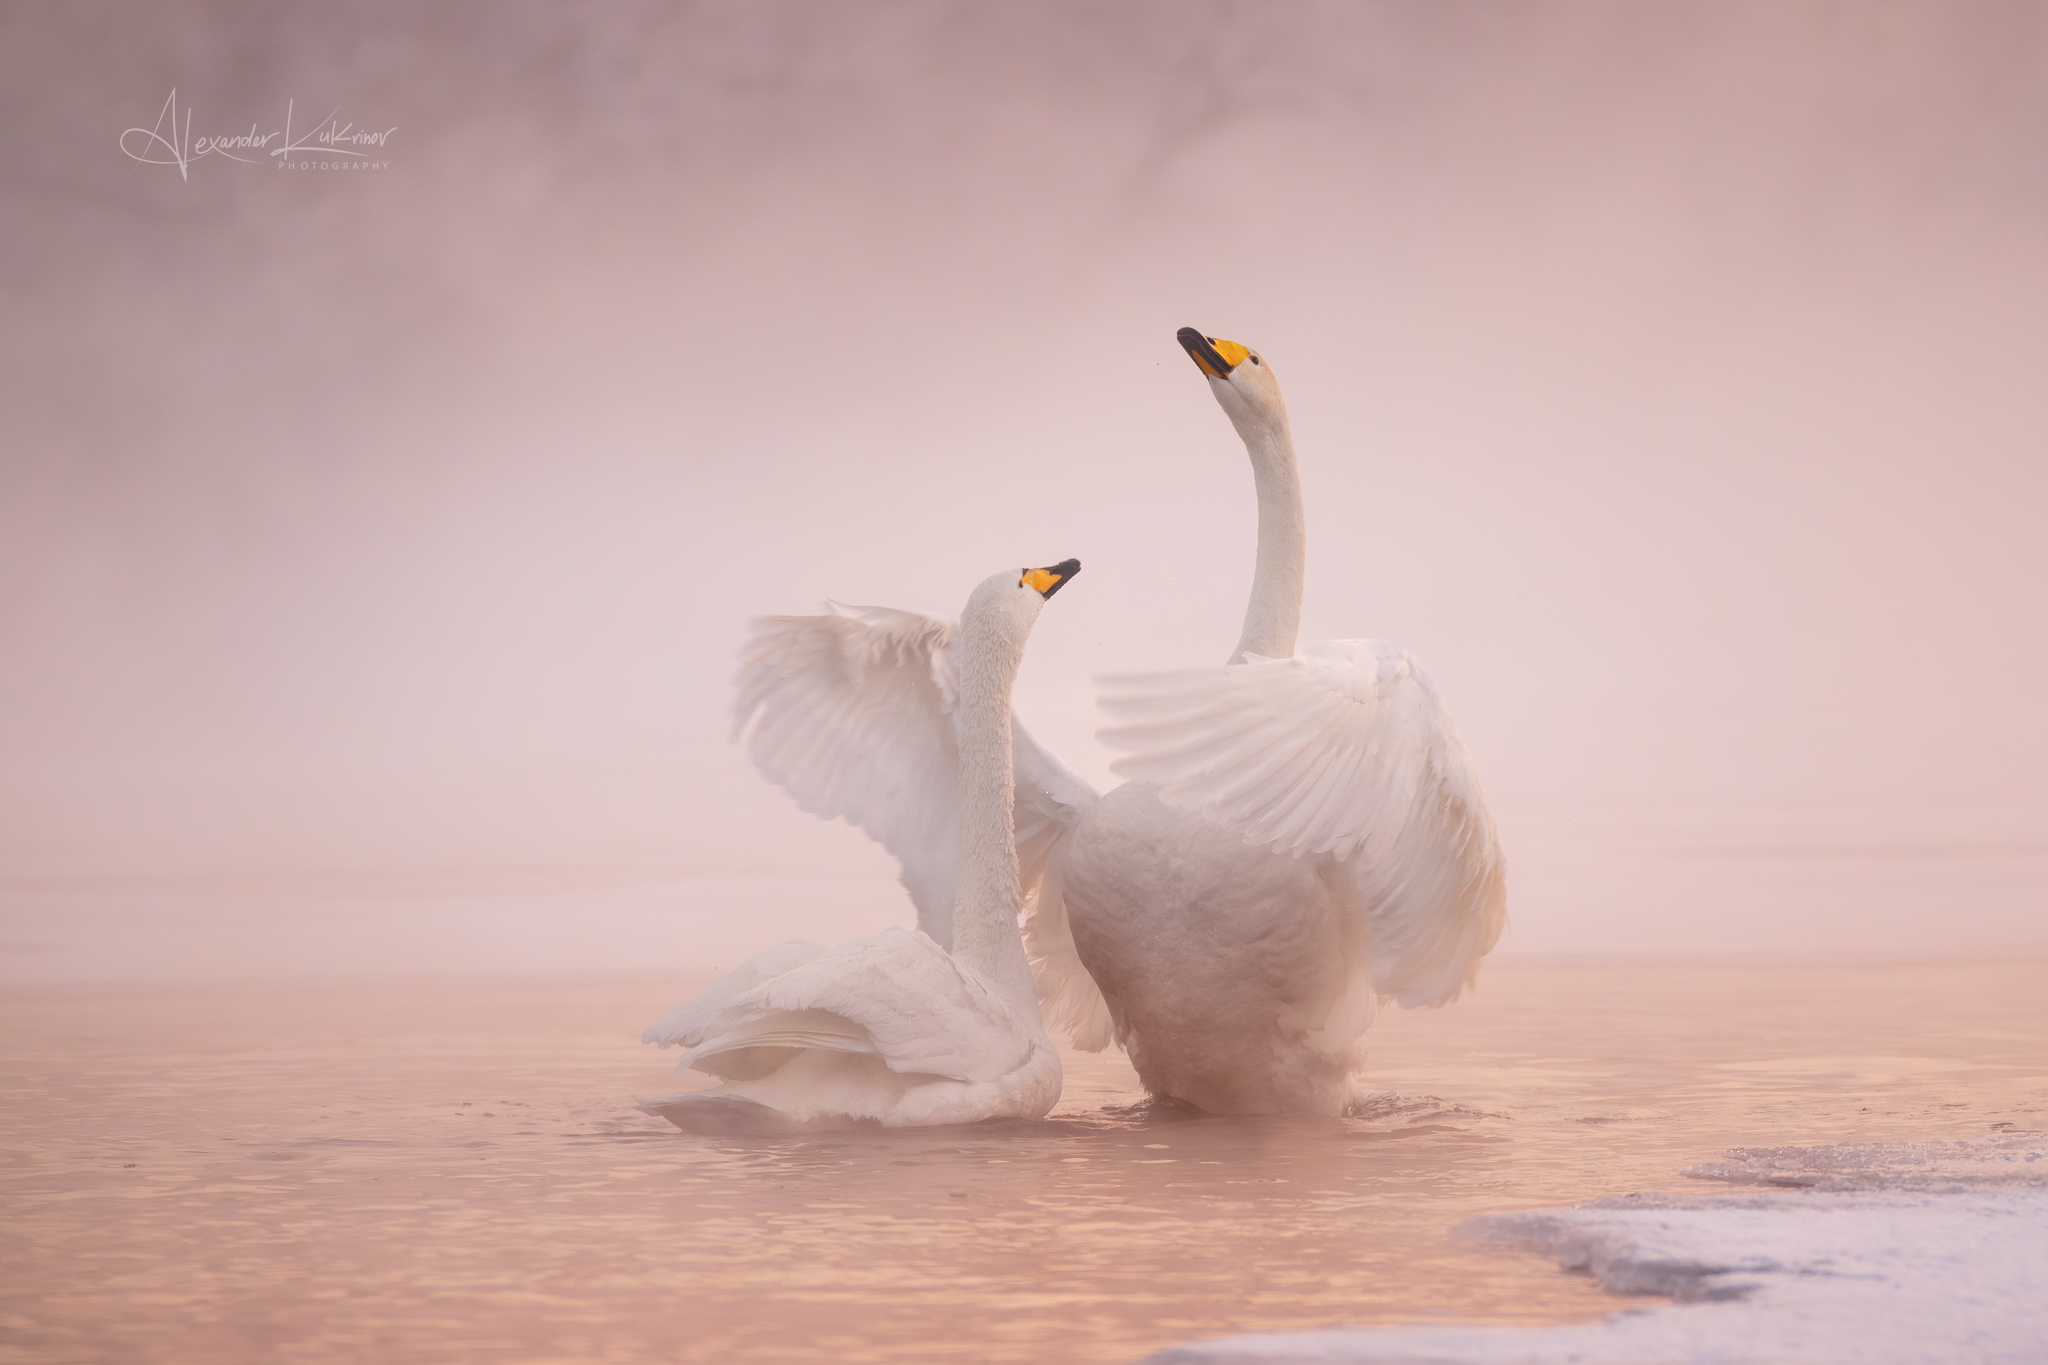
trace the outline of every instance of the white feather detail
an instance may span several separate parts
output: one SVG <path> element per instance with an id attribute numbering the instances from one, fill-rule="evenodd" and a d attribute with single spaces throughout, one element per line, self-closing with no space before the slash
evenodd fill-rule
<path id="1" fill-rule="evenodd" d="M 1067 1034 L 1076 1048 L 1100 1052 L 1111 1040 L 1110 1014 L 1098 987 L 1081 962 L 1071 936 L 1058 871 L 1057 849 L 1079 815 L 1100 798 L 1091 786 L 1033 740 L 1012 715 L 1015 801 L 1014 818 L 1021 883 L 1024 889 L 1023 939 L 1047 1028 Z"/>
<path id="2" fill-rule="evenodd" d="M 867 832 L 897 857 L 921 927 L 942 943 L 950 942 L 957 853 L 958 757 L 951 716 L 956 696 L 949 648 L 955 627 L 946 622 L 908 612 L 828 603 L 829 615 L 764 617 L 754 620 L 736 678 L 735 735 L 765 777 L 791 794 L 804 811 L 826 818 L 842 818 Z"/>
<path id="3" fill-rule="evenodd" d="M 1073 939 L 1057 865 L 1049 867 L 1025 905 L 1024 940 L 1048 1030 L 1065 1033 L 1076 1050 L 1102 1052 L 1113 1040 L 1113 1022 L 1109 1007 L 1095 981 L 1081 961 Z"/>
<path id="4" fill-rule="evenodd" d="M 920 931 L 891 929 L 835 947 L 789 942 L 758 954 L 643 1033 L 644 1042 L 688 1048 L 677 1066 L 723 1075 L 755 1070 L 741 1055 L 751 1048 L 811 1048 L 877 1055 L 891 1071 L 973 1083 L 994 1081 L 1020 1068 L 1030 1054 L 1030 1032 L 1019 1028 L 1008 1005 Z"/>
<path id="5" fill-rule="evenodd" d="M 1127 753 L 1111 766 L 1122 776 L 1159 783 L 1161 801 L 1197 813 L 1252 843 L 1295 855 L 1326 855 L 1340 865 L 1357 895 L 1377 992 L 1407 1006 L 1445 1004 L 1469 985 L 1505 923 L 1504 867 L 1495 826 L 1467 753 L 1430 676 L 1398 646 L 1382 641 L 1319 642 L 1297 656 L 1161 674 L 1101 679 L 1103 708 L 1117 724 L 1101 733 L 1103 741 Z"/>
<path id="6" fill-rule="evenodd" d="M 1027 1019 L 922 932 L 893 929 L 836 947 L 790 942 L 758 954 L 648 1030 L 645 1041 L 687 1048 L 678 1066 L 720 1077 L 720 1087 L 640 1102 L 643 1111 L 665 1115 L 688 1131 L 792 1131 L 865 1122 L 902 1126 L 972 1122 L 995 1115 L 1038 1117 L 1056 1102 L 1061 1083 L 1057 1058 L 1035 1019 Z"/>

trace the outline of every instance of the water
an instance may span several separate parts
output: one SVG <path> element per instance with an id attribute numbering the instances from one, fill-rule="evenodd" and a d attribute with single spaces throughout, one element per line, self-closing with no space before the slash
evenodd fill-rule
<path id="1" fill-rule="evenodd" d="M 1685 1184 L 1677 1170 L 1729 1147 L 1981 1136 L 2048 1123 L 2048 966 L 2038 962 L 1892 965 L 1503 961 L 1488 967 L 1478 996 L 1444 1011 L 1390 1014 L 1375 1028 L 1372 1079 L 1393 1093 L 1356 1120 L 1200 1119 L 1146 1109 L 1121 1058 L 1070 1057 L 1066 1096 L 1048 1122 L 767 1140 L 694 1139 L 632 1108 L 629 1096 L 673 1091 L 664 1055 L 636 1045 L 637 1033 L 696 983 L 646 976 L 16 989 L 0 1000 L 6 1046 L 0 1131 L 0 1360 L 541 1360 L 1126 1361 L 1167 1345 L 1226 1333 L 1349 1324 L 1586 1322 L 1630 1305 L 1524 1251 L 1447 1236 L 1463 1217 Z"/>

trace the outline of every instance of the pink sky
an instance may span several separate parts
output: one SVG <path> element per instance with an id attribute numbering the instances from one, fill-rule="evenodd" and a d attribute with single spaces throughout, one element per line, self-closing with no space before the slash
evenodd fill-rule
<path id="1" fill-rule="evenodd" d="M 582 16 L 372 6 L 318 13 L 249 6 L 10 10 L 0 25 L 7 146 L 0 149 L 5 441 L 0 464 L 0 941 L 36 949 L 0 975 L 65 974 L 160 940 L 180 971 L 306 969 L 324 960 L 306 886 L 370 897 L 461 890 L 487 934 L 495 897 L 527 896 L 529 963 L 449 932 L 438 966 L 706 964 L 790 934 L 853 935 L 907 914 L 861 836 L 803 817 L 726 743 L 728 682 L 746 618 L 840 598 L 949 614 L 993 568 L 1080 556 L 1087 571 L 1040 622 L 1018 695 L 1025 720 L 1085 775 L 1108 781 L 1089 681 L 1097 672 L 1222 660 L 1234 638 L 1251 570 L 1253 508 L 1244 453 L 1172 336 L 1185 323 L 1257 346 L 1282 378 L 1297 432 L 1311 531 L 1305 637 L 1381 636 L 1410 647 L 1448 696 L 1503 820 L 1515 950 L 1968 952 L 2048 945 L 2048 724 L 2041 705 L 2048 570 L 2048 19 L 2037 5 L 1556 5 L 1524 9 L 1415 3 L 1358 7 L 626 6 Z M 395 130 L 382 172 L 324 177 L 202 159 L 187 176 L 122 156 L 120 131 L 152 124 L 173 86 L 200 134 L 280 126 L 285 108 Z M 261 952 L 185 935 L 165 893 L 233 897 Z M 367 928 L 335 962 L 402 956 L 405 930 Z"/>

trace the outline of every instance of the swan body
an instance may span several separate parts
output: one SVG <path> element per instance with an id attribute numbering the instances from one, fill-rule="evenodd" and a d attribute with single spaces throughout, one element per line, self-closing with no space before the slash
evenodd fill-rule
<path id="1" fill-rule="evenodd" d="M 1284 403 L 1270 368 L 1248 348 L 1183 329 L 1180 337 L 1248 448 L 1258 495 L 1260 548 L 1239 646 L 1221 667 L 1105 680 L 1106 742 L 1127 752 L 1112 768 L 1133 780 L 1078 813 L 1050 872 L 1062 899 L 1056 916 L 1033 917 L 1031 943 L 1045 995 L 1093 1004 L 1070 976 L 1076 962 L 1100 990 L 1110 1026 L 1149 1090 L 1215 1112 L 1340 1113 L 1354 1098 L 1364 1035 L 1382 998 L 1411 1006 L 1444 1004 L 1468 987 L 1505 921 L 1504 875 L 1495 826 L 1463 745 L 1430 677 L 1399 646 L 1372 640 L 1327 641 L 1295 654 L 1306 548 L 1300 491 Z M 1069 1014 L 1077 1046 L 1100 1045 L 1101 1011 Z"/>
<path id="2" fill-rule="evenodd" d="M 1203 818 L 1163 804 L 1154 785 L 1135 781 L 1117 787 L 1081 817 L 1065 843 L 1063 869 L 1074 949 L 1114 1014 L 1113 1027 L 1148 1089 L 1216 1113 L 1339 1112 L 1347 1099 L 1347 1080 L 1361 1059 L 1349 1037 L 1321 1049 L 1298 1044 L 1327 1023 L 1328 1004 L 1346 990 L 1347 918 L 1341 893 L 1318 866 L 1223 836 Z"/>
<path id="3" fill-rule="evenodd" d="M 1018 927 L 1024 899 L 1017 848 L 1010 693 L 1027 635 L 1044 601 L 1080 568 L 1068 561 L 1051 569 L 999 573 L 975 589 L 957 633 L 940 623 L 893 612 L 865 622 L 839 614 L 809 632 L 770 622 L 800 645 L 742 693 L 743 722 L 789 772 L 811 775 L 809 805 L 850 805 L 867 823 L 934 852 L 916 861 L 920 919 L 940 903 L 950 912 L 945 945 L 925 930 L 892 929 L 835 947 L 792 941 L 758 954 L 645 1031 L 646 1042 L 686 1048 L 678 1066 L 719 1077 L 717 1088 L 646 1102 L 641 1107 L 692 1131 L 788 1131 L 864 1124 L 918 1126 L 1043 1116 L 1058 1100 L 1062 1077 L 1057 1052 L 1044 1029 Z M 880 748 L 902 763 L 895 773 L 953 769 L 924 799 L 903 802 L 904 787 L 859 758 L 877 730 L 897 740 Z"/>

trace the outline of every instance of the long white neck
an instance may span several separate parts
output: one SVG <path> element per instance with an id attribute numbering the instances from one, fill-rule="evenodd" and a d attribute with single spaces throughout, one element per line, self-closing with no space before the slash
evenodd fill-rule
<path id="1" fill-rule="evenodd" d="M 1240 639 L 1228 663 L 1241 663 L 1248 652 L 1270 657 L 1291 657 L 1295 651 L 1305 577 L 1305 526 L 1299 478 L 1284 409 L 1275 420 L 1239 426 L 1252 465 L 1258 504 L 1256 569 Z"/>
<path id="2" fill-rule="evenodd" d="M 1039 1007 L 1018 924 L 1023 902 L 1014 835 L 1013 755 L 1010 718 L 1011 694 L 1025 642 L 1008 605 L 988 600 L 979 591 L 962 617 L 956 719 L 960 765 L 960 832 L 952 947 L 954 958 L 983 978 L 1028 1021 L 1039 1021 Z"/>

